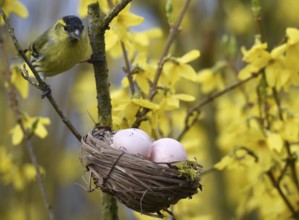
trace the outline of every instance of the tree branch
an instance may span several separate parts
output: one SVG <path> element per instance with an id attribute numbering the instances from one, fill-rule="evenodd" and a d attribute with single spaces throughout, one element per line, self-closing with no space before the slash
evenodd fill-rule
<path id="1" fill-rule="evenodd" d="M 278 181 L 277 182 L 273 174 L 270 169 L 270 171 L 267 172 L 267 176 L 268 176 L 272 184 L 277 190 L 279 194 L 288 208 L 292 214 L 293 215 L 292 217 L 298 220 L 299 218 L 299 212 L 297 212 L 291 203 L 288 199 L 286 195 L 283 192 Z"/>
<path id="2" fill-rule="evenodd" d="M 20 45 L 15 35 L 14 30 L 9 21 L 9 20 L 3 10 L 0 7 L 0 13 L 2 16 L 8 28 L 8 31 L 13 41 L 15 47 L 18 52 L 18 53 L 28 66 L 34 75 L 38 83 L 38 89 L 40 89 L 43 93 L 42 97 L 46 97 L 64 123 L 78 140 L 80 141 L 81 140 L 81 136 L 79 133 L 70 121 L 62 112 L 59 108 L 55 100 L 51 94 L 49 85 L 46 84 L 41 78 L 38 73 L 35 69 L 32 64 L 28 59 Z"/>
<path id="3" fill-rule="evenodd" d="M 135 93 L 135 89 L 134 84 L 132 70 L 131 72 L 130 64 L 127 53 L 126 48 L 124 42 L 121 42 L 121 46 L 124 58 L 125 65 L 124 70 L 125 74 L 126 73 L 129 84 L 130 89 L 132 97 Z"/>
<path id="4" fill-rule="evenodd" d="M 188 112 L 185 119 L 185 126 L 184 128 L 179 135 L 178 134 L 177 140 L 181 140 L 188 130 L 197 122 L 200 111 L 202 107 L 211 102 L 215 99 L 221 96 L 238 87 L 244 84 L 252 79 L 257 77 L 260 73 L 255 73 L 257 74 L 253 74 L 249 77 L 248 78 L 230 85 L 224 89 L 209 96 L 207 96 L 188 111 Z M 190 122 L 191 120 L 191 124 Z"/>
<path id="5" fill-rule="evenodd" d="M 291 172 L 292 178 L 296 187 L 296 188 L 299 193 L 299 181 L 296 163 L 297 162 L 297 158 L 293 155 L 291 148 L 291 143 L 290 145 L 289 141 L 284 141 L 284 144 L 287 151 L 288 157 L 287 162 L 289 165 Z M 281 121 L 284 121 L 283 115 L 283 111 L 277 90 L 275 89 L 277 88 L 272 88 L 273 95 L 276 105 L 278 109 L 278 114 Z"/>
<path id="6" fill-rule="evenodd" d="M 179 15 L 174 24 L 170 29 L 170 32 L 164 48 L 162 53 L 158 62 L 158 67 L 152 84 L 147 99 L 151 101 L 154 97 L 157 91 L 158 82 L 162 73 L 163 67 L 167 57 L 169 53 L 170 48 L 174 42 L 175 38 L 179 32 L 179 27 L 184 17 L 189 5 L 191 1 L 192 0 L 186 0 L 179 14 Z M 147 117 L 144 117 L 150 110 L 146 108 L 141 109 L 143 110 L 140 109 L 136 115 L 136 119 L 132 126 L 136 128 L 140 126 L 141 122 L 147 119 Z"/>
<path id="7" fill-rule="evenodd" d="M 264 42 L 265 38 L 263 22 L 261 10 L 260 0 L 251 0 L 251 4 L 254 17 L 258 30 L 260 37 L 262 42 Z"/>
<path id="8" fill-rule="evenodd" d="M 103 21 L 101 25 L 102 25 L 103 29 L 105 29 L 105 30 L 109 28 L 109 25 L 114 18 L 132 1 L 133 0 L 123 0 L 121 1 L 113 7 L 110 11 L 106 16 L 106 17 L 103 18 Z"/>
<path id="9" fill-rule="evenodd" d="M 104 17 L 100 12 L 100 7 L 98 3 L 93 3 L 88 6 L 89 28 L 89 35 L 92 51 L 93 53 L 90 61 L 93 65 L 96 87 L 97 97 L 98 123 L 102 126 L 112 127 L 111 102 L 109 86 L 107 61 L 106 57 L 105 44 L 105 32 L 109 27 L 110 22 L 116 17 L 119 13 L 131 0 L 123 0 L 112 8 L 110 12 Z M 102 213 L 103 219 L 112 220 L 118 219 L 117 212 L 117 203 L 115 198 L 110 195 L 106 193 L 102 192 L 102 197 L 101 201 Z"/>
<path id="10" fill-rule="evenodd" d="M 174 24 L 173 27 L 171 27 L 169 36 L 166 43 L 161 56 L 158 62 L 158 66 L 153 83 L 151 87 L 150 92 L 148 99 L 151 100 L 152 100 L 156 92 L 159 79 L 161 75 L 163 67 L 169 52 L 171 46 L 174 41 L 176 36 L 179 32 L 179 27 L 184 17 L 189 5 L 191 1 L 192 0 L 186 0 L 185 3 L 182 8 L 177 19 Z"/>
<path id="11" fill-rule="evenodd" d="M 6 69 L 4 71 L 4 78 L 8 86 L 7 91 L 8 89 L 8 95 L 10 103 L 10 106 L 14 113 L 16 118 L 17 123 L 19 124 L 23 133 L 25 137 L 25 142 L 26 148 L 32 163 L 34 166 L 36 173 L 37 177 L 37 181 L 42 197 L 42 199 L 47 210 L 48 214 L 50 220 L 56 220 L 55 215 L 51 205 L 50 204 L 48 196 L 44 182 L 41 174 L 36 156 L 33 150 L 33 145 L 31 141 L 31 136 L 27 130 L 25 128 L 23 123 L 18 99 L 16 90 L 12 83 L 10 79 L 11 75 L 10 76 L 10 71 L 8 68 L 8 60 L 5 61 L 6 65 Z M 1 43 L 0 43 L 0 47 L 2 51 L 6 54 L 5 49 L 2 43 Z M 1 39 L 0 42 L 1 42 L 3 41 Z M 2 37 L 1 35 L 0 38 Z"/>
<path id="12" fill-rule="evenodd" d="M 93 3 L 88 6 L 89 26 L 89 36 L 92 49 L 93 53 L 91 59 L 92 64 L 93 64 L 97 95 L 97 99 L 98 107 L 97 105 L 98 115 L 98 121 L 102 126 L 106 126 L 111 127 L 112 123 L 111 108 L 111 100 L 110 95 L 108 75 L 108 71 L 105 47 L 105 33 L 106 29 L 102 27 L 104 22 L 102 15 L 100 13 L 100 8 L 98 3 Z"/>

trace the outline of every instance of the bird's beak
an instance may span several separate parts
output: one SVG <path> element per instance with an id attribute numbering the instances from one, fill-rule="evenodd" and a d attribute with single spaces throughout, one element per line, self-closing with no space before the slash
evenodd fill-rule
<path id="1" fill-rule="evenodd" d="M 71 41 L 75 41 L 80 40 L 81 32 L 77 29 L 74 30 L 74 31 L 70 33 L 70 37 L 69 35 Z"/>

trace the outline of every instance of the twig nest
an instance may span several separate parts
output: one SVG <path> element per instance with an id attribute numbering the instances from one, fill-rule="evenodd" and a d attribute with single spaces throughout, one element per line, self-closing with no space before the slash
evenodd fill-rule
<path id="1" fill-rule="evenodd" d="M 111 194 L 128 207 L 143 214 L 152 215 L 163 217 L 160 211 L 163 210 L 168 211 L 169 206 L 184 198 L 190 198 L 201 188 L 200 179 L 200 173 L 202 166 L 195 161 L 185 161 L 173 163 L 166 163 L 167 166 L 152 162 L 137 155 L 133 155 L 112 147 L 114 132 L 107 128 L 102 127 L 98 127 L 82 138 L 81 153 L 80 158 L 82 163 L 90 173 L 95 185 L 103 191 Z"/>

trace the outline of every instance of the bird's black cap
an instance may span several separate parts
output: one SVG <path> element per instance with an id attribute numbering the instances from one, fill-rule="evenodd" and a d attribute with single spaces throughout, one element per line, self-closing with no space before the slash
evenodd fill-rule
<path id="1" fill-rule="evenodd" d="M 74 15 L 68 15 L 63 17 L 62 16 L 62 20 L 65 22 L 66 26 L 67 26 L 79 29 L 81 32 L 84 28 L 84 27 L 82 22 L 80 18 Z"/>

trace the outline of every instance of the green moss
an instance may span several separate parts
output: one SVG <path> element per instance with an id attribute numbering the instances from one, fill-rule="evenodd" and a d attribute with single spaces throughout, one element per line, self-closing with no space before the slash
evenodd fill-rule
<path id="1" fill-rule="evenodd" d="M 194 161 L 186 160 L 188 161 L 179 162 L 172 165 L 176 167 L 177 167 L 179 173 L 179 177 L 184 176 L 193 181 L 199 177 L 202 166 L 200 165 L 195 161 Z"/>

